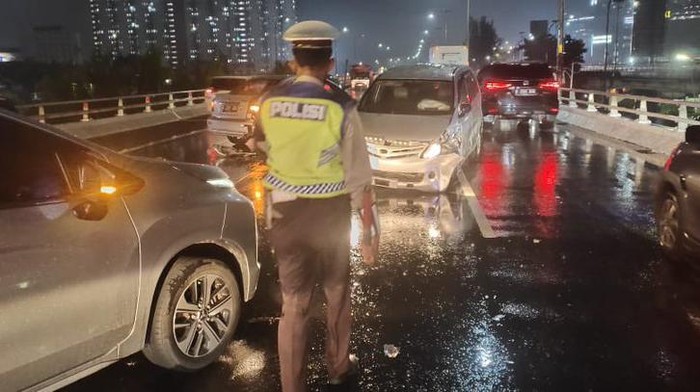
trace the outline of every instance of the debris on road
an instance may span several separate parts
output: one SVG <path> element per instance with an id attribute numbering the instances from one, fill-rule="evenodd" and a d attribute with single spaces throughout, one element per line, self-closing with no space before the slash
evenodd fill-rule
<path id="1" fill-rule="evenodd" d="M 400 351 L 400 349 L 394 345 L 392 344 L 385 344 L 384 347 L 384 352 L 387 357 L 392 358 L 392 359 L 397 357 Z"/>

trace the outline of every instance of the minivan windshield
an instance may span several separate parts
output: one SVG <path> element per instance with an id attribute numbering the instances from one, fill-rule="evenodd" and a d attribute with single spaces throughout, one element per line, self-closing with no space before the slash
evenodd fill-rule
<path id="1" fill-rule="evenodd" d="M 377 80 L 362 98 L 359 108 L 360 112 L 410 115 L 443 115 L 452 113 L 453 109 L 454 97 L 453 83 L 446 81 L 416 80 Z"/>

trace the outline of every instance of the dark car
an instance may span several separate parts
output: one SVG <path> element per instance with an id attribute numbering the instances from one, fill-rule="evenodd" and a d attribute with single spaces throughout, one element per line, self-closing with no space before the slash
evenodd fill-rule
<path id="1" fill-rule="evenodd" d="M 141 350 L 154 363 L 168 369 L 195 371 L 215 361 L 225 350 L 239 322 L 243 301 L 250 301 L 256 290 L 259 273 L 255 211 L 251 202 L 239 193 L 224 171 L 214 167 L 126 156 L 9 112 L 0 110 L 0 282 L 0 378 L 2 391 L 54 390 Z"/>
<path id="2" fill-rule="evenodd" d="M 8 98 L 0 96 L 0 109 L 9 110 L 7 111 L 17 112 L 17 110 L 13 102 Z"/>
<path id="3" fill-rule="evenodd" d="M 686 132 L 686 141 L 682 143 L 674 150 L 666 163 L 657 188 L 656 197 L 656 210 L 657 226 L 660 245 L 669 256 L 674 259 L 679 259 L 692 254 L 700 256 L 700 126 L 690 126 Z"/>
<path id="4" fill-rule="evenodd" d="M 482 68 L 478 75 L 483 99 L 482 107 L 486 122 L 495 123 L 501 119 L 535 120 L 544 128 L 552 127 L 559 111 L 558 93 L 559 83 L 556 79 L 553 71 L 547 64 L 533 63 L 519 64 L 493 64 Z"/>

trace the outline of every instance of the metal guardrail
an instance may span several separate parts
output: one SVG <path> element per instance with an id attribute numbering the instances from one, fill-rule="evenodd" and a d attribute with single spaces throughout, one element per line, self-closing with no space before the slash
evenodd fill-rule
<path id="1" fill-rule="evenodd" d="M 151 94 L 147 94 L 105 98 L 42 103 L 17 106 L 18 110 L 23 114 L 34 118 L 43 123 L 50 123 L 54 124 L 74 122 L 85 122 L 100 118 L 119 117 L 131 114 L 142 113 L 149 113 L 154 111 L 186 106 L 192 106 L 196 103 L 206 102 L 205 89 Z"/>
<path id="2" fill-rule="evenodd" d="M 643 124 L 652 124 L 662 126 L 668 129 L 684 133 L 689 125 L 700 125 L 700 102 L 684 100 L 673 100 L 633 95 L 629 95 L 588 90 L 561 88 L 559 92 L 559 100 L 561 104 L 565 104 L 573 108 L 584 108 L 589 112 L 596 112 L 617 118 L 625 117 Z M 666 114 L 660 111 L 666 109 Z"/>

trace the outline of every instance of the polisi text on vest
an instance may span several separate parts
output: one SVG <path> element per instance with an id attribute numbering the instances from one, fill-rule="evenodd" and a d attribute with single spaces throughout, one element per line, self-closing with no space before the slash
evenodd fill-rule
<path id="1" fill-rule="evenodd" d="M 270 113 L 271 117 L 276 118 L 283 118 L 309 120 L 320 121 L 325 121 L 327 110 L 328 109 L 326 105 L 304 103 L 284 101 L 271 102 Z"/>

